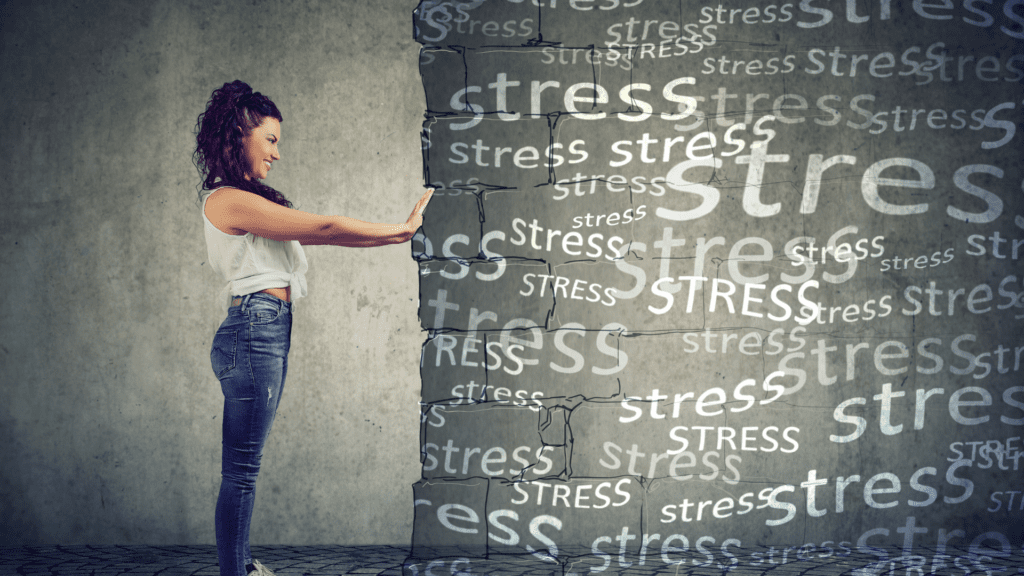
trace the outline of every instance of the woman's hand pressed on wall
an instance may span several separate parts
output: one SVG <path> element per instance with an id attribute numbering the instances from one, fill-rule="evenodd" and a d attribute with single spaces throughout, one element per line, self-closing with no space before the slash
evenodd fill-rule
<path id="1" fill-rule="evenodd" d="M 402 241 L 408 241 L 422 225 L 423 220 L 422 215 L 427 206 L 434 191 L 434 188 L 428 188 L 427 190 L 417 203 L 407 221 L 406 224 L 411 230 L 407 239 Z"/>

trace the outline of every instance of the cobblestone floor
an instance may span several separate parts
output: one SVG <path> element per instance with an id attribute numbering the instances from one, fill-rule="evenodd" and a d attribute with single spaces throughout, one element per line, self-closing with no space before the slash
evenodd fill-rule
<path id="1" fill-rule="evenodd" d="M 0 548 L 0 575 L 46 575 L 51 576 L 76 575 L 109 576 L 121 575 L 200 576 L 219 576 L 216 547 L 212 545 L 196 546 L 76 546 L 14 547 Z M 408 548 L 384 546 L 252 546 L 254 556 L 280 576 L 366 574 L 371 575 L 401 576 L 403 562 L 409 555 Z"/>
<path id="2" fill-rule="evenodd" d="M 627 576 L 681 575 L 756 576 L 924 576 L 934 574 L 945 576 L 1024 576 L 1024 553 L 1019 550 L 1007 554 L 997 550 L 915 550 L 913 556 L 903 556 L 901 551 L 874 549 L 871 554 L 852 552 L 845 555 L 801 554 L 792 548 L 784 557 L 781 550 L 733 550 L 735 556 L 715 559 L 694 553 L 673 556 L 671 565 L 654 555 L 643 559 L 612 556 L 605 557 L 583 556 L 577 560 L 546 562 L 531 556 L 492 556 L 487 559 L 445 551 L 445 558 L 410 560 L 408 548 L 392 546 L 254 546 L 253 554 L 279 576 L 318 576 L 356 574 L 394 576 L 522 576 L 566 576 L 599 573 Z M 0 575 L 185 576 L 219 576 L 215 546 L 49 546 L 45 547 L 0 547 Z"/>

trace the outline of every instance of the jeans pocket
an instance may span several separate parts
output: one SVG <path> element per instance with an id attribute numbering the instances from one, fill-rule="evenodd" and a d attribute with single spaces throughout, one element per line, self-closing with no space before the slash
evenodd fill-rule
<path id="1" fill-rule="evenodd" d="M 256 300 L 251 301 L 247 311 L 251 325 L 271 324 L 280 316 L 283 307 Z"/>
<path id="2" fill-rule="evenodd" d="M 234 368 L 236 363 L 237 341 L 237 330 L 218 330 L 214 337 L 210 355 L 212 368 L 218 380 Z"/>

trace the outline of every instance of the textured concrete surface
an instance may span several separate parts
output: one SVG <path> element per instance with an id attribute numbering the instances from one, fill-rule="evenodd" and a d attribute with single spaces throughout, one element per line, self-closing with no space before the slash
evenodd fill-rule
<path id="1" fill-rule="evenodd" d="M 1024 27 L 1021 2 L 847 0 L 798 2 L 641 0 L 424 0 L 415 14 L 427 103 L 425 168 L 437 192 L 424 220 L 420 323 L 430 334 L 424 356 L 423 478 L 415 487 L 415 557 L 449 547 L 513 554 L 593 572 L 633 570 L 623 556 L 632 554 L 671 572 L 688 553 L 707 567 L 755 569 L 766 557 L 740 551 L 772 545 L 784 557 L 816 555 L 869 555 L 884 547 L 934 549 L 904 563 L 888 551 L 864 572 L 922 573 L 949 544 L 1006 558 L 1024 549 L 1021 430 L 1024 425 L 1024 214 L 1021 97 Z"/>
<path id="2" fill-rule="evenodd" d="M 192 157 L 193 127 L 213 88 L 239 78 L 275 100 L 283 114 L 281 157 L 268 181 L 304 210 L 383 222 L 404 222 L 423 188 L 419 130 L 424 103 L 411 27 L 412 1 L 275 2 L 231 1 L 4 1 L 0 18 L 0 149 L 6 168 L 0 199 L 0 391 L 0 544 L 212 544 L 213 510 L 219 484 L 221 391 L 209 365 L 210 339 L 223 317 L 215 298 L 223 284 L 208 267 Z M 417 269 L 408 245 L 367 250 L 310 247 L 309 297 L 298 302 L 288 380 L 263 460 L 252 537 L 254 543 L 408 544 L 412 528 L 411 484 L 418 479 L 418 355 L 423 338 L 416 319 Z"/>

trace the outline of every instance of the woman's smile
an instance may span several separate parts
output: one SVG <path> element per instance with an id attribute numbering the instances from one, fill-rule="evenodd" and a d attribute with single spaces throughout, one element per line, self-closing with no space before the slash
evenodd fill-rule
<path id="1" fill-rule="evenodd" d="M 272 163 L 280 158 L 278 143 L 281 132 L 280 122 L 271 116 L 266 116 L 263 121 L 248 134 L 242 137 L 244 153 L 249 168 L 246 175 L 247 179 L 265 179 L 271 169 Z"/>

